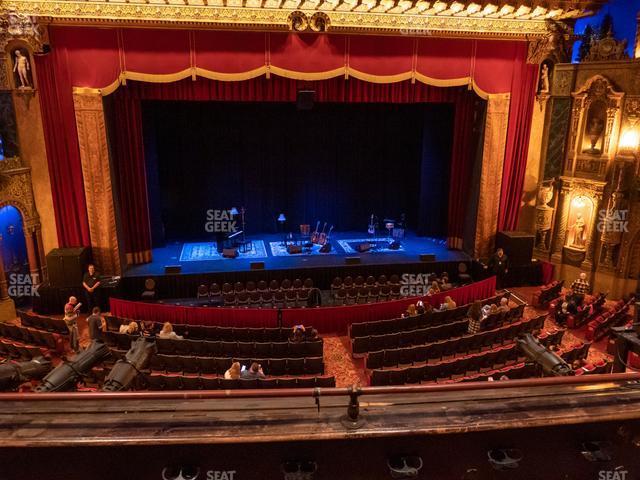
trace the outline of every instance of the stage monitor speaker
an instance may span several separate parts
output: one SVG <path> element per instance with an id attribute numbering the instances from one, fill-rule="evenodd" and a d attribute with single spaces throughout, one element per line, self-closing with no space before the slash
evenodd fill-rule
<path id="1" fill-rule="evenodd" d="M 534 235 L 529 233 L 516 231 L 501 231 L 497 233 L 495 244 L 496 248 L 502 248 L 508 257 L 511 266 L 524 266 L 530 264 L 533 256 L 534 239 Z"/>
<path id="2" fill-rule="evenodd" d="M 299 90 L 297 93 L 297 110 L 310 110 L 314 107 L 315 94 L 315 90 Z"/>
<path id="3" fill-rule="evenodd" d="M 399 250 L 400 246 L 401 246 L 401 242 L 397 240 L 396 240 L 392 242 L 391 242 L 388 247 L 391 250 Z"/>
<path id="4" fill-rule="evenodd" d="M 290 244 L 288 245 L 287 246 L 287 252 L 290 254 L 298 254 L 302 253 L 302 245 Z"/>
<path id="5" fill-rule="evenodd" d="M 264 270 L 265 268 L 265 262 L 263 261 L 253 261 L 255 262 L 250 262 L 250 269 L 253 270 Z"/>
<path id="6" fill-rule="evenodd" d="M 181 265 L 166 265 L 165 264 L 164 269 L 165 274 L 180 274 L 181 272 Z"/>
<path id="7" fill-rule="evenodd" d="M 89 247 L 76 247 L 74 248 L 57 248 L 50 251 L 46 257 L 46 261 L 50 285 L 57 288 L 78 287 L 81 285 L 83 277 L 87 267 L 91 262 L 91 252 Z"/>
<path id="8" fill-rule="evenodd" d="M 223 258 L 234 258 L 234 259 L 238 257 L 238 249 L 234 247 L 232 248 L 224 248 L 222 254 Z"/>
<path id="9" fill-rule="evenodd" d="M 359 257 L 345 257 L 345 263 L 348 265 L 353 265 L 360 264 L 361 262 L 361 258 Z"/>
<path id="10" fill-rule="evenodd" d="M 320 249 L 319 248 L 320 253 L 328 253 L 330 252 L 332 247 L 330 243 L 329 244 L 328 242 L 323 245 L 322 245 Z"/>
<path id="11" fill-rule="evenodd" d="M 436 261 L 436 257 L 435 254 L 420 254 L 419 256 L 419 260 L 422 262 L 434 262 Z"/>
<path id="12" fill-rule="evenodd" d="M 368 242 L 364 243 L 362 243 L 357 245 L 356 248 L 357 251 L 361 253 L 363 253 L 369 251 L 371 248 L 371 244 Z"/>

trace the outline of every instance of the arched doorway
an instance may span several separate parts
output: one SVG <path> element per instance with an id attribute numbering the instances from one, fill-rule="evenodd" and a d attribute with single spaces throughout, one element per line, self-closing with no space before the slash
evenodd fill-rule
<path id="1" fill-rule="evenodd" d="M 23 220 L 21 212 L 15 207 L 10 205 L 0 207 L 0 253 L 2 257 L 7 283 L 10 288 L 9 294 L 14 297 L 14 301 L 18 304 L 22 303 L 23 299 L 21 294 L 22 288 L 17 288 L 13 295 L 11 287 L 25 283 L 25 276 L 29 274 L 29 267 L 25 237 L 23 227 Z"/>

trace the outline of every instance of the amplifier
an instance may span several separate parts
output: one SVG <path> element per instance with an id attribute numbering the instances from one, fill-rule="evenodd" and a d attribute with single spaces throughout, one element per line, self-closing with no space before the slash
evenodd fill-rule
<path id="1" fill-rule="evenodd" d="M 91 262 L 91 250 L 87 247 L 57 248 L 50 251 L 46 257 L 46 261 L 50 285 L 53 287 L 63 288 L 68 287 L 79 287 L 82 283 L 83 276 L 89 263 Z"/>
<path id="2" fill-rule="evenodd" d="M 371 243 L 367 242 L 366 243 L 362 243 L 357 245 L 356 248 L 357 251 L 361 253 L 363 253 L 369 251 L 371 248 Z"/>
<path id="3" fill-rule="evenodd" d="M 223 258 L 234 258 L 234 259 L 238 257 L 238 249 L 234 247 L 230 248 L 224 248 L 222 254 Z"/>
<path id="4" fill-rule="evenodd" d="M 302 253 L 302 246 L 300 245 L 292 244 L 288 244 L 287 247 L 287 252 L 290 254 L 297 254 Z"/>
<path id="5" fill-rule="evenodd" d="M 496 248 L 502 248 L 508 257 L 511 266 L 525 266 L 530 264 L 533 256 L 534 239 L 534 235 L 525 232 L 513 231 L 501 231 L 496 234 L 495 244 Z"/>

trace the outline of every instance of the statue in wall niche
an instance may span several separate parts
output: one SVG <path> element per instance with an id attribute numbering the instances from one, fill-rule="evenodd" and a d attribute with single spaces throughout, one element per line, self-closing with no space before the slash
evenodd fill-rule
<path id="1" fill-rule="evenodd" d="M 573 231 L 573 240 L 571 246 L 579 248 L 585 248 L 586 239 L 585 237 L 586 223 L 582 214 L 583 213 L 577 213 L 575 222 L 572 227 Z"/>
<path id="2" fill-rule="evenodd" d="M 596 116 L 592 116 L 589 122 L 587 129 L 587 133 L 589 136 L 591 147 L 590 153 L 599 153 L 599 151 L 595 148 L 604 130 L 604 124 L 603 120 Z"/>
<path id="3" fill-rule="evenodd" d="M 543 63 L 541 67 L 540 80 L 540 86 L 539 93 L 547 93 L 550 91 L 549 68 L 547 64 Z"/>
<path id="4" fill-rule="evenodd" d="M 16 78 L 19 82 L 18 88 L 31 88 L 29 77 L 30 66 L 28 57 L 24 55 L 20 49 L 16 49 L 14 52 L 14 65 L 13 72 L 17 74 L 17 78 Z"/>

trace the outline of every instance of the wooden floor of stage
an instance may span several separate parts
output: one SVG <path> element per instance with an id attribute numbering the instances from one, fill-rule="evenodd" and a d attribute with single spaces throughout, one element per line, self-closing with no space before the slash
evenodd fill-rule
<path id="1" fill-rule="evenodd" d="M 470 257 L 462 251 L 448 250 L 445 240 L 426 237 L 420 237 L 409 231 L 401 242 L 403 250 L 393 251 L 372 251 L 361 253 L 346 250 L 340 243 L 348 240 L 352 241 L 369 238 L 367 232 L 334 232 L 331 237 L 332 250 L 330 254 L 317 254 L 311 255 L 295 254 L 283 256 L 274 256 L 270 245 L 283 243 L 284 234 L 266 234 L 248 235 L 247 239 L 257 242 L 263 242 L 265 255 L 232 259 L 224 258 L 189 261 L 181 260 L 181 255 L 186 245 L 197 243 L 213 243 L 212 239 L 201 239 L 190 242 L 174 242 L 160 248 L 153 248 L 153 259 L 151 263 L 129 267 L 124 276 L 129 277 L 164 275 L 166 265 L 180 265 L 182 274 L 191 274 L 225 272 L 242 272 L 250 270 L 250 263 L 258 261 L 263 262 L 267 270 L 286 270 L 291 269 L 336 267 L 345 265 L 345 257 L 359 256 L 363 265 L 405 264 L 419 262 L 419 254 L 434 254 L 437 262 L 470 261 Z M 386 238 L 386 231 L 378 233 L 377 238 Z"/>

